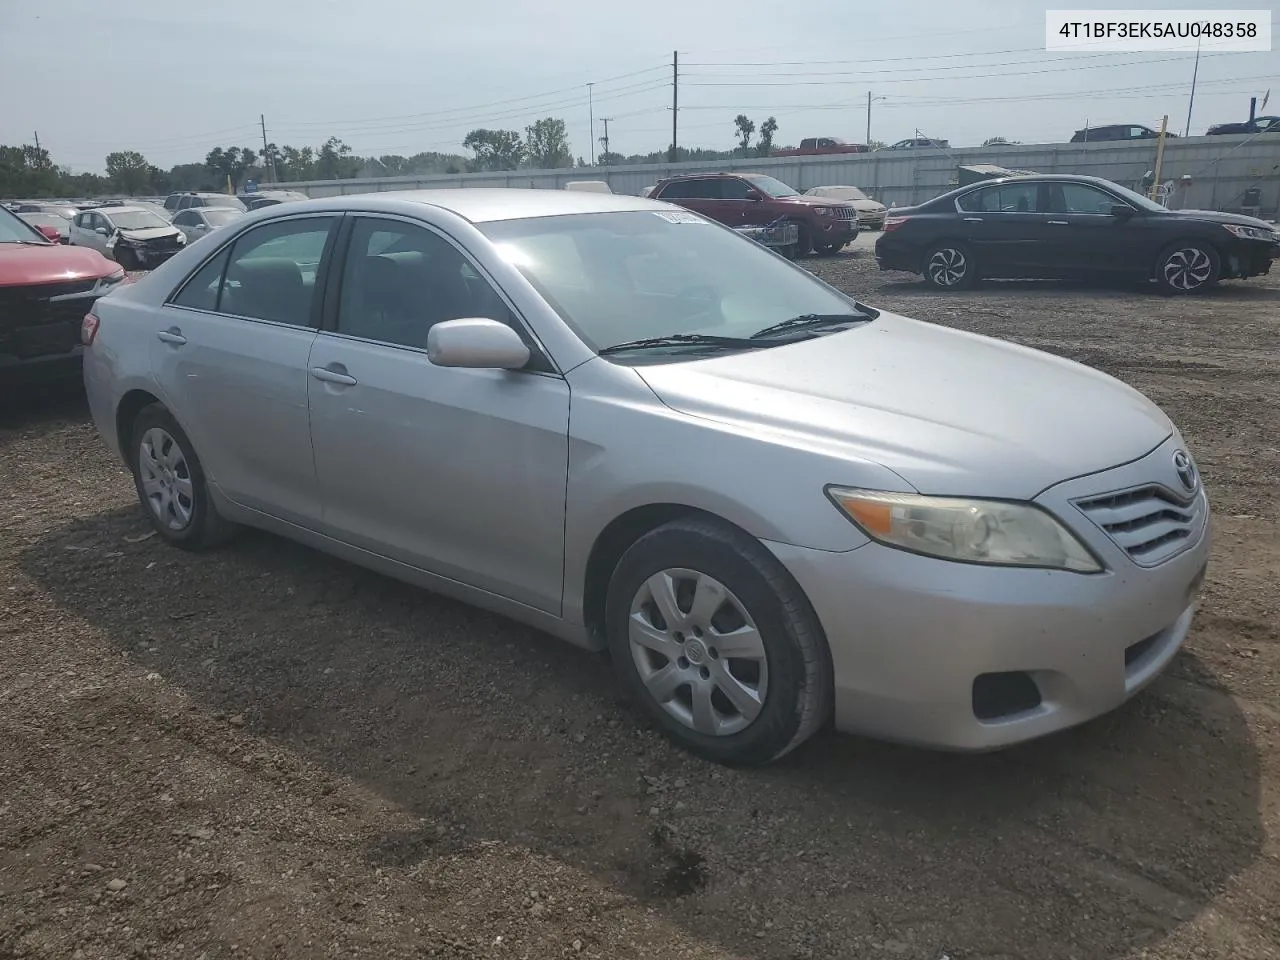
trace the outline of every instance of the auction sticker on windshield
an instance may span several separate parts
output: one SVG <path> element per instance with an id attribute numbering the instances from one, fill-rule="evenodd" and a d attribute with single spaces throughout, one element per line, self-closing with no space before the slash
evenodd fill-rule
<path id="1" fill-rule="evenodd" d="M 655 211 L 654 214 L 672 223 L 707 223 L 708 221 L 694 214 L 683 211 Z"/>

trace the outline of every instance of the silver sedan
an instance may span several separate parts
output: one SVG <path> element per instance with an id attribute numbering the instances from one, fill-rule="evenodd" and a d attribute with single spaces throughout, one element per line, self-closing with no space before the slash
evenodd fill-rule
<path id="1" fill-rule="evenodd" d="M 1155 405 L 1117 379 L 1029 349 L 896 316 L 852 299 L 766 249 L 692 212 L 647 199 L 579 192 L 474 189 L 345 196 L 281 205 L 237 219 L 135 283 L 101 298 L 83 325 L 85 383 L 99 432 L 133 472 L 140 502 L 160 535 L 180 548 L 210 547 L 244 524 L 274 531 L 355 562 L 523 621 L 590 649 L 609 651 L 623 683 L 666 734 L 703 756 L 730 763 L 764 763 L 790 751 L 824 725 L 940 748 L 983 751 L 1047 734 L 1111 710 L 1154 679 L 1176 654 L 1189 629 L 1209 547 L 1208 503 L 1182 436 Z"/>

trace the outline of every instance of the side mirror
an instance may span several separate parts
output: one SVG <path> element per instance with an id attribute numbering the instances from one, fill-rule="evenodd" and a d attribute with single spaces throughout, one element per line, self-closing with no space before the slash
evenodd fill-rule
<path id="1" fill-rule="evenodd" d="M 512 328 L 496 320 L 485 318 L 464 318 L 437 323 L 428 330 L 427 349 L 429 361 L 437 366 L 497 369 L 519 369 L 525 366 L 530 358 L 530 350 Z"/>
<path id="2" fill-rule="evenodd" d="M 1135 210 L 1127 204 L 1113 204 L 1110 209 L 1110 214 L 1119 219 L 1127 219 L 1133 216 Z"/>
<path id="3" fill-rule="evenodd" d="M 763 196 L 759 193 L 755 191 L 750 191 L 747 196 L 746 199 L 750 201 L 763 201 Z"/>
<path id="4" fill-rule="evenodd" d="M 94 232 L 99 235 L 104 236 L 108 236 L 109 232 L 107 228 L 99 226 L 99 227 L 94 228 Z"/>

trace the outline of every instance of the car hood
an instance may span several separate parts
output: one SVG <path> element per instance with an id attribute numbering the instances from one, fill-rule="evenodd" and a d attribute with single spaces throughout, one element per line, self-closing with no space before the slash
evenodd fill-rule
<path id="1" fill-rule="evenodd" d="M 172 236 L 180 232 L 177 227 L 169 226 L 139 229 L 124 229 L 120 230 L 121 235 L 129 239 L 145 241 L 159 238 Z"/>
<path id="2" fill-rule="evenodd" d="M 1276 226 L 1262 219 L 1218 211 L 1209 211 L 1185 209 L 1185 210 L 1172 211 L 1182 217 L 1219 223 L 1227 223 L 1245 225 L 1266 230 L 1275 230 Z"/>
<path id="3" fill-rule="evenodd" d="M 853 458 L 873 461 L 897 473 L 920 493 L 1029 499 L 1055 483 L 1131 461 L 1154 449 L 1174 431 L 1171 422 L 1152 402 L 1120 381 L 1079 364 L 1024 347 L 882 312 L 876 320 L 857 328 L 794 344 L 682 363 L 636 366 L 636 371 L 666 405 L 682 413 L 806 443 Z"/>
<path id="4" fill-rule="evenodd" d="M 61 245 L 34 245 L 0 244 L 0 287 L 21 286 L 100 278 L 119 270 L 119 266 L 91 248 Z"/>

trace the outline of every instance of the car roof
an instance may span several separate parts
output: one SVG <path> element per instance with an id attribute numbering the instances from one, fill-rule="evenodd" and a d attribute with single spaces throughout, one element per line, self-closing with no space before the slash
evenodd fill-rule
<path id="1" fill-rule="evenodd" d="M 122 205 L 118 206 L 100 207 L 94 211 L 108 216 L 124 212 L 136 212 L 155 213 L 153 211 L 141 206 L 131 205 Z"/>
<path id="2" fill-rule="evenodd" d="M 671 210 L 670 204 L 624 195 L 562 190 L 512 188 L 461 188 L 379 192 L 313 199 L 288 204 L 291 213 L 302 208 L 340 210 L 382 209 L 420 205 L 445 209 L 474 223 L 563 215 L 617 212 Z"/>

